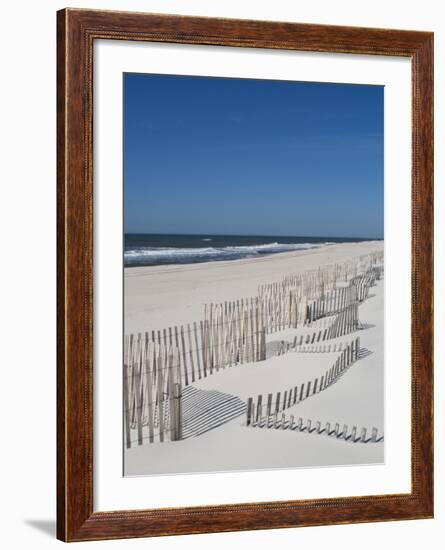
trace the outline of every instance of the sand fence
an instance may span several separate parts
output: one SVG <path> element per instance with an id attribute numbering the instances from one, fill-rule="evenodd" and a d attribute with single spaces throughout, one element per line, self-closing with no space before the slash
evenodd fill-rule
<path id="1" fill-rule="evenodd" d="M 271 422 L 264 423 L 255 425 L 256 428 L 281 430 L 286 430 L 301 433 L 323 435 L 350 442 L 351 443 L 378 443 L 384 441 L 384 435 L 379 435 L 378 428 L 374 427 L 370 430 L 364 428 L 358 429 L 355 424 L 350 429 L 347 424 L 343 424 L 341 429 L 339 423 L 312 421 L 311 419 L 305 420 L 300 417 L 296 421 L 294 415 L 290 415 L 288 419 L 283 412 L 279 418 L 276 413 Z"/>
<path id="2" fill-rule="evenodd" d="M 141 445 L 146 441 L 150 442 L 159 441 L 173 441 L 182 439 L 182 424 L 181 397 L 182 387 L 178 349 L 174 347 L 167 348 L 147 341 L 140 336 L 136 338 L 130 336 L 126 341 L 123 383 L 126 447 L 130 448 L 132 444 L 136 442 Z M 134 429 L 137 433 L 137 440 L 131 441 L 131 434 Z"/>
<path id="3" fill-rule="evenodd" d="M 260 286 L 258 296 L 229 302 L 205 305 L 203 319 L 186 325 L 172 327 L 126 336 L 124 344 L 124 397 L 126 446 L 131 447 L 132 443 L 175 441 L 182 439 L 183 420 L 182 403 L 183 389 L 196 381 L 216 373 L 221 369 L 266 360 L 266 335 L 288 329 L 313 328 L 303 335 L 295 336 L 293 342 L 282 342 L 276 355 L 291 351 L 301 351 L 304 346 L 312 345 L 349 334 L 359 329 L 358 304 L 368 296 L 369 289 L 381 275 L 383 254 L 373 253 L 345 263 L 286 277 L 281 282 Z M 319 380 L 309 382 L 298 391 L 304 396 L 324 390 L 357 356 L 358 350 L 352 342 L 341 354 L 337 363 Z M 297 398 L 290 388 L 285 396 L 288 401 Z M 320 320 L 328 322 L 320 329 Z M 131 433 L 138 435 L 133 440 Z"/>
<path id="4" fill-rule="evenodd" d="M 353 340 L 343 349 L 333 365 L 320 378 L 316 378 L 300 385 L 289 388 L 283 392 L 269 393 L 266 395 L 259 395 L 255 398 L 249 397 L 247 401 L 246 426 L 253 426 L 273 423 L 273 416 L 309 398 L 329 388 L 351 366 L 358 360 L 360 349 L 360 338 L 358 337 Z"/>

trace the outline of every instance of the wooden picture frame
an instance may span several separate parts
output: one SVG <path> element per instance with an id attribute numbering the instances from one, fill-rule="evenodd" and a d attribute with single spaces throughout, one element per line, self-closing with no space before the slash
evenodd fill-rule
<path id="1" fill-rule="evenodd" d="M 58 91 L 57 96 L 58 250 L 58 364 L 57 449 L 57 537 L 65 541 L 75 541 L 335 524 L 428 518 L 433 516 L 433 161 L 433 33 L 424 32 L 194 17 L 69 9 L 57 13 L 57 74 Z M 93 99 L 92 94 L 93 66 L 93 42 L 100 39 L 181 43 L 307 51 L 409 57 L 412 63 L 412 383 L 411 468 L 412 489 L 410 493 L 310 500 L 281 501 L 179 508 L 93 512 L 93 177 L 92 144 Z"/>

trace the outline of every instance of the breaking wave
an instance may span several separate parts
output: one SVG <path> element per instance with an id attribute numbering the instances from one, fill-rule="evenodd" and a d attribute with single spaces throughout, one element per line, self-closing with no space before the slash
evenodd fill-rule
<path id="1" fill-rule="evenodd" d="M 256 257 L 262 255 L 293 251 L 312 249 L 332 244 L 331 242 L 317 243 L 283 243 L 275 242 L 273 243 L 243 246 L 206 247 L 196 248 L 154 247 L 137 247 L 125 250 L 124 255 L 125 266 L 146 265 L 151 265 L 195 263 L 209 261 L 214 261 L 231 260 Z"/>

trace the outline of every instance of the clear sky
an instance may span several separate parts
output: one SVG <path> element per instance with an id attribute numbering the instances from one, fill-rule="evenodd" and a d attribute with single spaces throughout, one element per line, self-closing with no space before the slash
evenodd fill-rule
<path id="1" fill-rule="evenodd" d="M 376 86 L 313 83 L 160 75 L 124 74 L 124 215 L 126 232 L 141 233 L 236 234 L 257 235 L 357 237 L 383 238 L 383 87 Z"/>

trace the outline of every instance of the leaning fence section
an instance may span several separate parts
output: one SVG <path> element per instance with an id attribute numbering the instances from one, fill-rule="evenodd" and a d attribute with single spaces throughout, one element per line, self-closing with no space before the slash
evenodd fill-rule
<path id="1" fill-rule="evenodd" d="M 275 332 L 289 328 L 296 328 L 301 324 L 306 324 L 324 316 L 334 314 L 339 312 L 356 301 L 361 302 L 367 298 L 369 288 L 374 285 L 376 280 L 380 279 L 383 267 L 380 263 L 383 257 L 378 254 L 372 254 L 340 264 L 329 265 L 322 268 L 284 277 L 281 281 L 260 285 L 258 289 L 258 295 L 268 313 L 268 317 L 265 323 L 267 332 Z"/>
<path id="2" fill-rule="evenodd" d="M 360 348 L 360 339 L 358 336 L 348 344 L 341 352 L 333 365 L 322 376 L 298 385 L 288 388 L 282 392 L 270 393 L 266 395 L 259 395 L 255 398 L 249 397 L 247 402 L 246 423 L 247 426 L 254 426 L 258 424 L 272 424 L 276 421 L 278 414 L 291 407 L 327 389 L 354 363 L 358 360 Z"/>
<path id="3" fill-rule="evenodd" d="M 277 348 L 277 355 L 295 351 L 296 352 L 302 351 L 304 347 L 311 345 L 318 344 L 350 334 L 361 328 L 359 317 L 358 303 L 354 303 L 345 308 L 342 312 L 330 319 L 328 323 L 324 323 L 313 330 L 299 335 L 294 336 L 293 341 L 283 341 Z"/>
<path id="4" fill-rule="evenodd" d="M 356 286 L 348 286 L 333 289 L 322 294 L 318 299 L 311 302 L 307 305 L 306 317 L 305 322 L 309 324 L 321 318 L 337 314 L 358 301 L 358 294 Z"/>
<path id="5" fill-rule="evenodd" d="M 379 435 L 378 427 L 372 427 L 371 431 L 364 427 L 359 430 L 356 424 L 350 427 L 346 424 L 341 425 L 338 423 L 315 421 L 315 422 L 310 419 L 305 420 L 300 417 L 297 419 L 291 414 L 288 418 L 284 412 L 279 417 L 275 415 L 273 423 L 258 423 L 253 427 L 265 429 L 286 430 L 293 432 L 310 434 L 323 435 L 353 443 L 378 443 L 384 441 L 384 435 Z"/>

